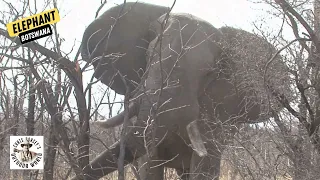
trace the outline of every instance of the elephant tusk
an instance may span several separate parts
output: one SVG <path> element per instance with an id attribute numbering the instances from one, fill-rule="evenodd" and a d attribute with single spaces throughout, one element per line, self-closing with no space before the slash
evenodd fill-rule
<path id="1" fill-rule="evenodd" d="M 121 125 L 124 121 L 125 113 L 125 111 L 122 112 L 115 116 L 106 120 L 101 120 L 93 122 L 93 124 L 97 125 L 103 128 L 110 128 Z M 137 103 L 133 102 L 129 104 L 129 119 L 133 118 L 132 117 L 137 115 L 138 111 L 138 107 Z"/>
<path id="2" fill-rule="evenodd" d="M 187 130 L 188 135 L 190 139 L 193 150 L 201 157 L 207 156 L 207 154 L 208 154 L 203 141 L 200 134 L 197 124 L 197 121 L 195 120 L 188 124 L 186 128 Z"/>
<path id="3" fill-rule="evenodd" d="M 123 123 L 123 119 L 119 118 L 116 116 L 109 119 L 105 120 L 99 120 L 94 122 L 93 124 L 94 124 L 103 128 L 107 128 L 105 129 L 115 127 L 121 125 Z"/>

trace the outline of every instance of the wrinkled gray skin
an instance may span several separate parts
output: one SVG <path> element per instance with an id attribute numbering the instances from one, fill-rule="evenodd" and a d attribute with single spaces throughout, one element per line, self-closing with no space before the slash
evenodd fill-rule
<path id="1" fill-rule="evenodd" d="M 254 122 L 260 119 L 260 114 L 264 112 L 264 107 L 259 104 L 265 104 L 265 92 L 261 91 L 263 69 L 265 64 L 269 59 L 274 50 L 270 45 L 258 37 L 244 31 L 227 27 L 218 30 L 205 21 L 188 14 L 171 14 L 164 31 L 164 35 L 161 41 L 161 50 L 156 38 L 149 43 L 147 61 L 150 66 L 146 80 L 142 81 L 145 86 L 146 94 L 137 93 L 139 103 L 131 103 L 129 117 L 137 116 L 138 120 L 129 126 L 129 131 L 125 137 L 125 164 L 129 163 L 147 153 L 144 144 L 145 136 L 147 141 L 151 141 L 151 134 L 150 127 L 157 126 L 155 136 L 157 147 L 152 152 L 151 159 L 167 160 L 164 166 L 175 168 L 180 172 L 190 172 L 190 176 L 184 176 L 183 179 L 218 179 L 219 175 L 221 154 L 227 141 L 236 132 L 235 127 L 241 122 Z M 119 155 L 119 143 L 115 143 L 110 149 L 106 150 L 93 160 L 85 170 L 89 174 L 86 179 L 97 179 L 117 169 L 117 165 L 113 162 L 113 158 Z M 198 127 L 209 155 L 201 158 L 192 150 L 186 127 L 193 120 L 197 120 Z M 159 168 L 152 168 L 146 174 L 142 173 L 142 179 L 154 179 L 159 180 L 163 179 L 163 165 L 159 167 L 159 162 L 154 161 L 147 166 L 155 166 Z M 104 127 L 110 127 L 123 123 L 124 112 L 110 119 L 99 124 Z M 151 123 L 150 114 L 151 105 L 157 102 L 158 106 L 157 116 L 153 124 L 146 129 L 147 125 Z M 153 21 L 153 26 L 159 35 L 162 30 L 159 24 Z M 272 82 L 281 88 L 283 75 L 279 74 L 277 82 Z M 130 65 L 125 65 L 125 68 L 117 67 L 123 75 Z M 278 65 L 273 65 L 273 72 L 281 72 Z M 132 66 L 132 61 L 144 61 L 146 58 L 136 58 L 129 62 Z M 269 71 L 267 78 L 276 74 Z M 164 19 L 164 15 L 158 19 L 161 23 Z M 163 89 L 159 98 L 159 89 Z M 160 55 L 163 62 L 159 63 Z M 120 52 L 116 48 L 113 52 Z M 149 13 L 154 11 L 148 8 Z M 144 62 L 137 62 L 138 65 Z"/>
<path id="2" fill-rule="evenodd" d="M 153 22 L 166 12 L 168 12 L 168 7 L 159 6 L 155 5 L 129 2 L 123 6 L 121 5 L 111 8 L 105 12 L 90 24 L 85 31 L 82 39 L 81 54 L 84 60 L 90 61 L 89 56 L 93 60 L 92 63 L 95 69 L 95 77 L 101 80 L 101 82 L 107 85 L 117 93 L 124 95 L 126 91 L 125 85 L 117 72 L 119 71 L 125 78 L 127 84 L 131 91 L 135 89 L 135 85 L 140 83 L 140 76 L 142 76 L 146 66 L 146 51 L 149 45 L 149 42 L 156 37 L 153 27 L 150 27 L 151 22 Z M 100 61 L 94 58 L 100 58 L 103 54 L 107 56 Z M 104 39 L 99 47 L 97 46 L 99 42 Z M 103 38 L 107 35 L 110 38 Z M 110 35 L 107 33 L 111 31 Z"/>

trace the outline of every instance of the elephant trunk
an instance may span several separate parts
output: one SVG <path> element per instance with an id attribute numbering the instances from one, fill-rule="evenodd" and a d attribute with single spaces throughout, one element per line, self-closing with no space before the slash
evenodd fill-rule
<path id="1" fill-rule="evenodd" d="M 129 104 L 129 119 L 134 116 L 138 116 L 138 121 L 136 126 L 130 126 L 124 140 L 125 146 L 125 153 L 124 165 L 126 165 L 133 162 L 134 160 L 139 158 L 147 153 L 145 143 L 147 141 L 151 138 L 150 134 L 145 134 L 146 132 L 148 133 L 151 131 L 145 131 L 146 126 L 145 122 L 147 122 L 151 106 L 150 100 L 148 96 L 144 94 L 139 96 L 137 92 L 135 97 L 139 99 L 134 101 Z M 86 172 L 85 179 L 90 180 L 98 179 L 112 172 L 117 170 L 117 160 L 119 156 L 120 152 L 120 144 L 121 143 L 117 142 L 110 148 L 106 150 L 99 155 L 91 161 L 84 169 L 85 174 Z M 109 128 L 117 125 L 123 123 L 124 119 L 125 112 L 124 111 L 119 114 L 105 121 L 95 122 L 105 128 Z M 80 179 L 79 177 L 75 177 L 71 179 L 74 180 Z M 160 133 L 161 135 L 166 134 L 164 133 Z M 138 102 L 142 103 L 140 106 Z"/>
<path id="2" fill-rule="evenodd" d="M 85 167 L 83 171 L 85 174 L 85 180 L 95 180 L 100 178 L 117 170 L 118 169 L 117 162 L 120 152 L 120 145 L 119 140 L 118 142 L 114 144 L 111 148 L 109 148 L 96 157 Z M 146 153 L 145 149 L 143 145 L 143 138 L 140 137 L 135 135 L 134 130 L 133 132 L 131 128 L 131 131 L 126 134 L 124 141 L 125 145 L 125 149 L 124 150 L 125 152 L 124 165 L 126 165 L 133 162 L 134 160 L 139 158 Z M 83 179 L 79 177 L 74 177 L 70 180 L 74 180 Z"/>

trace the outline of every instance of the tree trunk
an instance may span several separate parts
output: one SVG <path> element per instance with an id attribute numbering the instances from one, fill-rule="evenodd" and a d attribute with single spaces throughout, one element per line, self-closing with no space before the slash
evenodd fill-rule
<path id="1" fill-rule="evenodd" d="M 46 152 L 46 157 L 44 167 L 44 173 L 43 178 L 47 180 L 53 180 L 54 178 L 54 169 L 55 159 L 57 151 L 57 146 L 59 142 L 58 137 L 55 135 L 59 133 L 56 129 L 57 125 L 56 124 L 63 120 L 62 119 L 61 109 L 57 108 L 58 110 L 57 114 L 51 116 L 50 126 L 49 130 L 48 145 Z M 55 102 L 52 103 L 57 105 L 59 105 L 58 102 L 59 96 L 61 92 L 61 71 L 62 70 L 58 69 L 58 75 L 57 79 L 58 79 L 55 91 Z M 55 119 L 57 118 L 61 118 L 61 119 Z"/>
<path id="2" fill-rule="evenodd" d="M 26 134 L 29 135 L 34 135 L 34 130 L 35 120 L 34 122 L 35 116 L 35 103 L 36 99 L 35 92 L 35 88 L 33 86 L 33 78 L 31 73 L 29 76 L 29 95 L 28 110 L 28 114 L 26 120 L 27 131 Z"/>

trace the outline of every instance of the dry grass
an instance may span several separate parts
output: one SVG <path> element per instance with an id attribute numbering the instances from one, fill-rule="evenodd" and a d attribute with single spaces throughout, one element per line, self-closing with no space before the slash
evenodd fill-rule
<path id="1" fill-rule="evenodd" d="M 226 162 L 222 162 L 220 180 L 248 180 L 251 178 L 246 178 L 242 179 L 239 173 L 235 172 L 231 167 L 232 166 L 228 166 Z M 179 178 L 176 173 L 174 169 L 167 168 L 165 173 L 165 179 L 168 180 L 179 180 Z M 22 170 L 20 171 L 11 171 L 10 176 L 10 180 L 23 180 L 23 172 Z M 67 169 L 65 168 L 57 168 L 55 172 L 55 178 L 56 180 L 60 180 L 64 179 L 59 175 L 63 174 L 65 174 L 68 172 L 63 172 Z M 136 180 L 136 179 L 133 173 L 129 167 L 126 167 L 126 180 Z M 114 173 L 108 175 L 101 179 L 102 180 L 117 180 L 118 173 L 114 171 Z M 293 179 L 289 176 L 282 176 L 278 175 L 275 180 L 291 180 Z M 41 179 L 41 173 L 43 172 L 39 172 L 38 180 L 39 179 Z M 16 174 L 16 176 L 13 175 Z"/>

